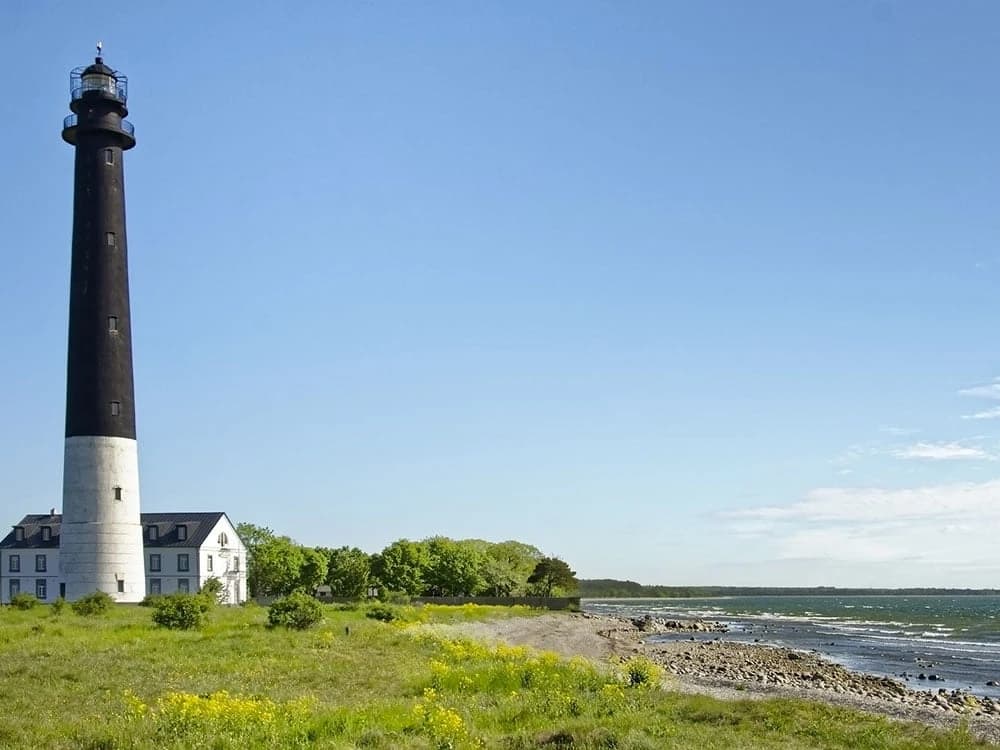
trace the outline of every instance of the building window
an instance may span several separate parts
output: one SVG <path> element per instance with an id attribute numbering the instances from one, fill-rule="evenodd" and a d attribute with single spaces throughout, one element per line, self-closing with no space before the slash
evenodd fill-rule
<path id="1" fill-rule="evenodd" d="M 158 540 L 158 526 L 150 526 L 148 529 L 148 536 L 149 540 L 154 541 Z"/>
<path id="2" fill-rule="evenodd" d="M 114 165 L 114 151 L 110 148 L 104 150 L 104 156 L 105 164 L 110 165 Z"/>
<path id="3" fill-rule="evenodd" d="M 36 572 L 46 572 L 47 568 L 47 560 L 45 554 L 37 554 L 35 557 L 35 568 Z"/>
<path id="4" fill-rule="evenodd" d="M 239 572 L 239 569 L 240 561 L 238 556 L 237 556 L 233 558 L 233 571 L 235 572 Z"/>
<path id="5" fill-rule="evenodd" d="M 208 572 L 212 572 L 213 570 L 213 556 L 208 554 L 207 559 L 207 564 L 206 568 Z"/>
<path id="6" fill-rule="evenodd" d="M 157 578 L 150 578 L 149 581 L 149 593 L 158 595 L 161 594 L 161 579 Z"/>
<path id="7" fill-rule="evenodd" d="M 219 546 L 224 547 L 228 544 L 228 538 L 227 533 L 223 532 L 218 535 L 218 542 Z"/>
<path id="8" fill-rule="evenodd" d="M 180 592 L 189 592 L 189 579 L 185 578 L 179 578 L 177 584 L 177 590 Z"/>
<path id="9" fill-rule="evenodd" d="M 178 554 L 177 559 L 177 568 L 178 572 L 185 572 L 189 571 L 189 554 Z"/>
<path id="10" fill-rule="evenodd" d="M 187 538 L 187 529 L 186 525 L 177 525 L 177 537 L 178 541 L 185 541 Z"/>
<path id="11" fill-rule="evenodd" d="M 114 333 L 118 332 L 118 316 L 108 316 L 108 328 L 109 332 Z"/>
<path id="12" fill-rule="evenodd" d="M 41 538 L 43 542 L 51 540 L 51 527 L 47 526 L 43 526 L 41 529 Z"/>
<path id="13" fill-rule="evenodd" d="M 20 593 L 20 583 L 19 579 L 9 579 L 9 598 L 13 598 L 15 596 Z"/>
<path id="14" fill-rule="evenodd" d="M 105 235 L 106 242 L 106 246 L 111 247 L 116 247 L 116 237 L 115 233 L 111 232 L 107 232 Z"/>
<path id="15" fill-rule="evenodd" d="M 36 588 L 35 595 L 37 599 L 41 600 L 45 600 L 47 597 L 47 583 L 46 579 L 36 579 Z"/>
<path id="16" fill-rule="evenodd" d="M 125 581 L 122 579 L 118 579 L 117 582 L 117 589 L 118 593 L 124 593 L 125 591 Z"/>
<path id="17" fill-rule="evenodd" d="M 9 556 L 9 572 L 20 572 L 20 558 L 18 554 L 13 554 Z"/>
<path id="18" fill-rule="evenodd" d="M 23 527 L 17 526 L 19 527 L 15 527 L 15 541 L 24 541 L 25 535 L 25 531 Z"/>
<path id="19" fill-rule="evenodd" d="M 122 500 L 122 487 L 114 487 L 113 492 L 114 500 L 118 501 Z"/>
<path id="20" fill-rule="evenodd" d="M 120 415 L 121 405 L 119 401 L 110 401 L 110 408 L 111 416 L 116 417 Z"/>
<path id="21" fill-rule="evenodd" d="M 161 558 L 160 554 L 150 554 L 149 559 L 149 567 L 150 571 L 155 572 L 161 572 Z"/>

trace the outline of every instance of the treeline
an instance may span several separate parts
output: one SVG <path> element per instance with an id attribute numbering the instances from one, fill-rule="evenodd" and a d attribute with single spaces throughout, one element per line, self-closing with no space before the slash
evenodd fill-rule
<path id="1" fill-rule="evenodd" d="M 836 595 L 843 596 L 866 595 L 1000 595 L 999 589 L 900 588 L 861 588 L 817 587 L 738 587 L 716 586 L 675 586 L 645 585 L 629 580 L 603 579 L 584 579 L 579 581 L 579 595 L 585 598 L 637 598 L 644 597 L 667 598 L 701 598 L 731 596 L 805 596 Z"/>
<path id="2" fill-rule="evenodd" d="M 245 523 L 237 525 L 238 531 L 248 549 L 248 583 L 252 596 L 282 596 L 296 590 L 315 592 L 321 585 L 329 586 L 331 595 L 340 598 L 364 598 L 374 590 L 381 596 L 394 592 L 414 596 L 509 596 L 532 595 L 548 596 L 574 593 L 577 585 L 575 574 L 566 563 L 558 558 L 546 556 L 534 546 L 516 541 L 494 543 L 478 539 L 456 540 L 440 536 L 419 541 L 397 540 L 376 554 L 369 554 L 355 547 L 306 547 L 285 536 L 279 536 L 267 528 Z"/>

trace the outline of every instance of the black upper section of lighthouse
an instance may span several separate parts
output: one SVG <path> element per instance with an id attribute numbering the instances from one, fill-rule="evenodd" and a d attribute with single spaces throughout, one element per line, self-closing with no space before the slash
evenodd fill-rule
<path id="1" fill-rule="evenodd" d="M 74 199 L 67 381 L 66 436 L 107 436 L 136 438 L 124 191 L 123 153 L 135 145 L 133 126 L 126 120 L 127 78 L 105 65 L 99 56 L 92 65 L 71 72 L 71 115 L 65 119 L 61 138 L 75 147 Z"/>

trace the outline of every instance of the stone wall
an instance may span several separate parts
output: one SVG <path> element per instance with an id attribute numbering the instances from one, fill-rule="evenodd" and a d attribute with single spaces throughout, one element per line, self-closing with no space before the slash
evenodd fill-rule
<path id="1" fill-rule="evenodd" d="M 475 597 L 413 597 L 413 603 L 420 603 L 450 605 L 474 604 L 492 606 L 514 606 L 518 605 L 555 610 L 563 610 L 580 611 L 580 597 L 545 597 L 537 596 L 497 597 L 477 596 Z"/>

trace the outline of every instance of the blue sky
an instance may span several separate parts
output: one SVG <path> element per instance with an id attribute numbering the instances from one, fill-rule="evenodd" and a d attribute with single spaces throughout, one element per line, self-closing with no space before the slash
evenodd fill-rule
<path id="1" fill-rule="evenodd" d="M 128 221 L 143 507 L 147 510 L 223 510 L 310 543 L 378 549 L 395 538 L 433 535 L 525 540 L 568 560 L 582 576 L 683 584 L 995 586 L 1000 579 L 1000 374 L 998 237 L 1000 7 L 993 3 L 865 2 L 476 2 L 133 3 L 84 13 L 78 4 L 21 0 L 0 5 L 0 39 L 11 70 L 0 109 L 8 144 L 0 218 L 6 231 L 0 312 L 8 322 L 0 384 L 5 418 L 0 437 L 0 509 L 10 522 L 60 503 L 73 151 L 59 139 L 71 68 L 88 62 L 101 38 L 107 62 L 127 74 L 138 145 L 126 158 Z"/>

